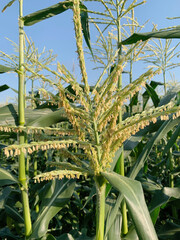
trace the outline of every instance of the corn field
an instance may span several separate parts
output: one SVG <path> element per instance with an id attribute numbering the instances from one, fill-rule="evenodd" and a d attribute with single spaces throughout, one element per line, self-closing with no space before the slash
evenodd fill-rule
<path id="1" fill-rule="evenodd" d="M 179 42 L 173 45 L 173 38 L 180 39 L 180 26 L 158 30 L 155 25 L 151 32 L 145 32 L 146 25 L 139 25 L 135 9 L 146 3 L 145 1 L 131 0 L 94 0 L 89 1 L 69 0 L 63 1 L 24 16 L 24 0 L 10 0 L 1 11 L 8 15 L 8 9 L 14 4 L 18 5 L 18 28 L 19 40 L 18 44 L 11 42 L 16 49 L 16 53 L 8 54 L 0 50 L 0 73 L 4 75 L 12 72 L 16 74 L 18 81 L 17 91 L 7 84 L 0 85 L 0 93 L 12 88 L 17 95 L 17 103 L 4 104 L 0 109 L 0 239 L 7 240 L 82 240 L 180 240 L 180 166 L 180 87 L 178 82 L 174 85 L 167 82 L 167 72 L 180 66 L 175 60 L 179 55 Z M 62 62 L 56 62 L 56 57 L 51 50 L 40 52 L 33 41 L 26 33 L 26 29 L 38 23 L 63 13 L 65 18 L 67 10 L 73 13 L 74 37 L 78 62 L 78 74 L 70 70 Z M 87 58 L 91 61 L 97 74 L 94 84 L 89 80 Z M 135 77 L 135 65 L 138 61 L 147 66 Z M 91 43 L 91 26 L 98 33 Z M 155 78 L 158 74 L 162 81 L 156 81 Z M 158 93 L 159 86 L 163 90 L 163 94 Z M 27 81 L 31 87 L 27 88 Z"/>

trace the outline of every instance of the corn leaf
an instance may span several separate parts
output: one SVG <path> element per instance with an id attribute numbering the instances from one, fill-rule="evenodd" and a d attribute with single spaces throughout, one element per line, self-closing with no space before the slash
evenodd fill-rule
<path id="1" fill-rule="evenodd" d="M 9 205 L 5 205 L 5 208 L 6 214 L 16 221 L 18 223 L 24 223 L 24 219 L 23 218 L 19 213 L 15 207 Z"/>
<path id="2" fill-rule="evenodd" d="M 131 216 L 136 229 L 137 234 L 140 240 L 156 240 L 158 239 L 147 207 L 145 202 L 143 190 L 140 182 L 131 179 L 120 175 L 113 172 L 109 173 L 105 172 L 107 173 L 101 173 L 110 183 L 113 187 L 117 189 L 123 195 L 125 199 Z"/>
<path id="3" fill-rule="evenodd" d="M 27 15 L 23 17 L 25 27 L 26 26 L 30 26 L 35 24 L 39 22 L 44 20 L 62 13 L 71 8 L 72 8 L 73 4 L 73 2 L 71 1 L 62 1 L 64 2 L 60 2 L 47 8 L 42 9 L 33 13 Z"/>
<path id="4" fill-rule="evenodd" d="M 62 119 L 63 121 L 66 119 L 63 113 L 63 110 L 61 109 L 54 111 L 48 108 L 46 109 L 25 109 L 25 120 L 27 125 L 30 126 L 39 126 L 43 127 L 45 126 L 49 126 L 56 123 L 60 122 Z M 17 106 L 12 104 L 9 104 L 0 108 L 0 125 L 9 125 L 18 126 L 18 108 Z"/>
<path id="5" fill-rule="evenodd" d="M 0 168 L 0 186 L 3 186 L 13 184 L 18 183 L 18 179 L 8 171 L 2 168 Z"/>
<path id="6" fill-rule="evenodd" d="M 67 117 L 65 116 L 65 112 L 63 108 L 58 109 L 57 111 L 51 112 L 47 114 L 44 114 L 41 118 L 41 115 L 39 118 L 29 122 L 28 123 L 27 125 L 30 126 L 36 126 L 43 127 L 50 126 L 59 122 L 63 121 L 67 121 Z M 39 114 L 41 111 L 42 113 L 44 109 L 39 109 Z"/>
<path id="7" fill-rule="evenodd" d="M 145 41 L 151 38 L 160 38 L 167 39 L 180 38 L 180 27 L 178 27 L 168 30 L 162 30 L 154 32 L 139 33 L 135 33 L 130 36 L 130 37 L 121 42 L 122 45 L 126 45 L 133 44 L 141 40 L 144 41 Z"/>
<path id="8" fill-rule="evenodd" d="M 136 232 L 134 228 L 131 228 L 128 232 L 126 236 L 123 238 L 121 239 L 124 240 L 139 240 L 139 239 Z"/>
<path id="9" fill-rule="evenodd" d="M 163 150 L 163 155 L 166 154 L 176 141 L 180 133 L 180 123 L 169 140 L 166 146 L 165 147 L 164 152 Z"/>
<path id="10" fill-rule="evenodd" d="M 143 93 L 143 110 L 144 110 L 146 105 L 149 98 L 150 96 L 152 100 L 155 107 L 157 107 L 160 101 L 160 100 L 155 90 L 150 85 L 146 83 L 146 91 L 147 92 Z M 144 101 L 144 97 L 146 93 L 147 93 L 149 97 L 147 98 L 145 102 Z"/>
<path id="11" fill-rule="evenodd" d="M 9 87 L 9 86 L 5 84 L 3 85 L 1 85 L 0 88 L 0 92 L 4 91 L 10 88 Z"/>
<path id="12" fill-rule="evenodd" d="M 108 233 L 108 238 L 106 239 L 111 240 L 118 240 L 120 239 L 121 231 L 122 220 L 122 216 L 120 212 L 120 210 L 116 216 L 115 220 L 110 229 Z"/>
<path id="13" fill-rule="evenodd" d="M 53 217 L 57 214 L 68 201 L 72 195 L 74 190 L 75 185 L 75 181 L 73 180 L 61 180 L 63 181 L 57 180 L 53 180 L 53 181 L 49 183 L 49 187 L 47 191 L 44 194 L 42 202 L 40 205 L 40 210 L 37 218 L 33 225 L 33 231 L 29 239 L 30 240 L 34 239 L 38 239 L 45 235 L 48 230 L 48 227 L 49 223 Z"/>
<path id="14" fill-rule="evenodd" d="M 12 191 L 14 189 L 9 186 L 7 186 L 5 187 L 1 190 L 0 201 L 0 209 L 3 209 L 7 199 Z"/>
<path id="15" fill-rule="evenodd" d="M 130 174 L 130 177 L 134 179 L 137 175 L 141 169 L 144 165 L 144 163 L 149 155 L 155 143 L 156 143 L 161 139 L 175 126 L 180 123 L 180 118 L 178 118 L 174 120 L 173 119 L 169 119 L 169 120 L 164 122 L 159 129 L 146 145 L 143 149 L 143 150 L 136 161 Z"/>
<path id="16" fill-rule="evenodd" d="M 2 11 L 3 12 L 15 2 L 17 0 L 12 0 L 7 4 L 6 4 Z"/>
<path id="17" fill-rule="evenodd" d="M 18 91 L 13 88 L 9 87 L 8 85 L 4 84 L 5 85 L 1 85 L 0 88 L 0 92 L 4 91 L 8 89 L 10 89 L 14 91 L 16 93 L 18 93 Z"/>
<path id="18" fill-rule="evenodd" d="M 180 199 L 180 187 L 171 188 L 167 187 L 164 187 L 163 192 L 164 194 L 170 197 L 177 198 L 175 199 Z"/>
<path id="19" fill-rule="evenodd" d="M 69 9 L 72 9 L 73 3 L 73 1 L 63 1 L 44 9 L 38 11 L 25 16 L 24 17 L 24 25 L 26 26 L 30 26 L 37 23 L 41 21 L 57 15 L 62 13 Z M 92 51 L 90 43 L 90 39 L 89 26 L 87 9 L 85 5 L 81 3 L 80 2 L 81 19 L 82 29 L 85 40 L 87 45 L 92 53 Z"/>
<path id="20" fill-rule="evenodd" d="M 168 221 L 168 222 L 165 223 L 167 224 L 164 224 L 158 233 L 159 238 L 163 240 L 179 240 L 180 238 L 180 225 L 176 224 L 172 222 Z"/>
<path id="21" fill-rule="evenodd" d="M 12 68 L 2 65 L 0 65 L 0 74 L 12 71 L 15 71 L 17 69 Z"/>
<path id="22" fill-rule="evenodd" d="M 120 193 L 116 201 L 109 211 L 108 211 L 106 219 L 105 232 L 105 238 L 109 235 L 109 231 L 111 231 L 111 228 L 114 224 L 116 220 L 116 216 L 119 214 L 119 210 L 120 204 L 123 198 L 123 197 Z"/>
<path id="23" fill-rule="evenodd" d="M 154 106 L 158 106 L 158 105 L 160 101 L 159 97 L 158 96 L 155 91 L 156 87 L 159 85 L 164 85 L 160 82 L 151 81 L 150 85 L 149 86 L 146 82 L 146 90 L 143 94 L 142 97 L 143 95 L 143 110 L 144 110 L 149 99 L 150 98 L 151 98 L 154 104 Z"/>
<path id="24" fill-rule="evenodd" d="M 159 120 L 156 124 L 151 124 L 144 129 L 139 131 L 136 135 L 132 136 L 125 142 L 124 146 L 125 152 L 124 150 L 124 155 L 126 158 L 142 139 L 142 137 L 148 133 L 149 132 L 156 132 L 152 138 L 149 141 L 138 158 L 130 174 L 130 177 L 134 179 L 144 165 L 144 163 L 149 155 L 154 144 L 164 137 L 171 129 L 179 123 L 180 119 L 176 119 L 174 120 L 170 119 L 169 121 L 163 122 Z M 117 205 L 114 206 L 107 220 L 106 225 L 106 234 L 107 234 L 109 230 L 115 219 L 119 207 L 122 200 L 122 196 L 118 197 Z M 116 163 L 120 155 L 121 151 L 121 149 L 120 148 L 115 156 L 111 170 L 113 170 Z M 130 239 L 132 238 L 128 238 L 126 239 Z"/>

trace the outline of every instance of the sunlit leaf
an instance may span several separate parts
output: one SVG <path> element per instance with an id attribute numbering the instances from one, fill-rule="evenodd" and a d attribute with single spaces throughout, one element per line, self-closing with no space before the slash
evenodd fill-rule
<path id="1" fill-rule="evenodd" d="M 121 192 L 125 199 L 136 229 L 136 231 L 140 240 L 154 240 L 158 239 L 148 210 L 145 202 L 144 195 L 140 182 L 131 179 L 120 175 L 113 172 L 109 173 L 105 172 L 107 173 L 101 173 L 110 183 L 113 187 L 114 187 L 120 192 Z"/>
<path id="2" fill-rule="evenodd" d="M 25 108 L 25 120 L 27 125 L 30 126 L 40 126 L 44 127 L 46 126 L 50 126 L 59 122 L 67 120 L 64 114 L 64 113 L 63 109 L 60 109 L 53 112 L 54 111 L 49 108 L 43 109 L 31 109 L 27 108 L 26 110 Z M 0 108 L 0 125 L 18 125 L 18 108 L 17 106 L 12 104 L 9 104 Z"/>
<path id="3" fill-rule="evenodd" d="M 45 116 L 40 116 L 39 118 L 32 120 L 34 121 L 29 121 L 27 125 L 30 126 L 38 126 L 43 127 L 50 126 L 59 122 L 63 121 L 67 121 L 67 118 L 65 112 L 63 108 L 59 109 L 58 110 L 53 112 L 48 112 L 50 113 L 43 115 Z M 39 113 L 44 111 L 43 110 L 43 109 L 38 109 Z"/>
<path id="4" fill-rule="evenodd" d="M 175 199 L 180 199 L 180 187 L 171 188 L 167 187 L 164 187 L 163 192 L 164 194 L 170 197 L 177 198 Z"/>

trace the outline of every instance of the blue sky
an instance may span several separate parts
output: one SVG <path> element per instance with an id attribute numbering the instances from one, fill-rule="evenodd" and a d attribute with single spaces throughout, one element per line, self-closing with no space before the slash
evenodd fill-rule
<path id="1" fill-rule="evenodd" d="M 61 63 L 68 67 L 69 70 L 72 70 L 74 65 L 78 69 L 78 65 L 76 51 L 72 17 L 72 11 L 68 10 L 62 14 L 41 22 L 29 27 L 25 27 L 25 31 L 29 38 L 30 36 L 41 53 L 44 46 L 47 50 L 52 49 L 54 53 L 58 55 L 57 60 Z M 145 4 L 136 8 L 135 15 L 138 19 L 139 22 L 143 24 L 145 21 L 150 20 L 142 32 L 151 31 L 152 27 L 152 23 L 157 24 L 159 29 L 170 26 L 179 25 L 180 19 L 174 20 L 167 20 L 166 17 L 176 17 L 180 16 L 179 10 L 180 8 L 180 0 L 148 0 Z M 6 38 L 18 43 L 18 0 L 14 4 L 3 13 L 0 12 L 0 25 L 1 29 L 0 34 L 0 50 L 9 54 L 13 53 L 13 47 Z M 60 2 L 56 0 L 24 0 L 24 15 L 25 15 Z M 17 89 L 18 80 L 16 74 L 0 74 L 0 85 L 5 84 Z M 11 89 L 0 93 L 0 102 L 11 101 L 11 97 L 14 98 L 14 94 Z M 92 65 L 88 60 L 88 66 L 89 78 L 92 84 L 95 83 L 95 79 L 98 73 L 91 71 Z M 91 9 L 98 10 L 95 3 L 85 3 L 86 6 Z M 0 0 L 0 11 L 7 4 L 10 0 Z M 179 81 L 180 70 L 178 67 L 174 72 L 177 80 Z M 95 39 L 95 33 L 90 25 L 91 36 L 92 40 Z M 138 76 L 139 72 L 135 69 L 134 71 Z M 177 39 L 173 41 L 177 44 Z"/>

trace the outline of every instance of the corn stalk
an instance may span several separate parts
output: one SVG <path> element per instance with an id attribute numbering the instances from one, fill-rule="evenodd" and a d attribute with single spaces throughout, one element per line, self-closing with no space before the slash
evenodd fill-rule
<path id="1" fill-rule="evenodd" d="M 23 0 L 19 0 L 19 68 L 18 72 L 19 82 L 18 103 L 19 123 L 19 127 L 23 127 L 25 123 L 25 117 L 24 106 L 25 102 L 24 95 L 24 81 L 25 83 L 24 74 L 24 66 L 23 68 L 24 60 L 24 33 L 23 26 L 24 28 L 24 23 L 22 19 L 23 15 Z M 31 218 L 30 213 L 29 203 L 28 192 L 28 186 L 26 176 L 25 155 L 23 151 L 21 151 L 19 157 L 19 180 L 21 187 L 22 198 L 23 210 L 25 229 L 25 236 L 27 237 L 31 234 L 32 230 Z M 20 131 L 19 136 L 19 144 L 21 145 L 25 143 L 25 133 Z"/>

